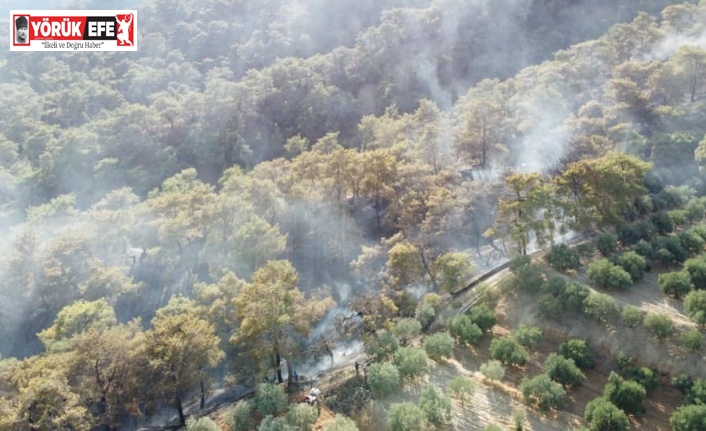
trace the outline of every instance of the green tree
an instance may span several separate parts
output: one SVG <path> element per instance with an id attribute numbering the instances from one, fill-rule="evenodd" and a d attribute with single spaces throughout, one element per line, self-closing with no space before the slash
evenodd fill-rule
<path id="1" fill-rule="evenodd" d="M 607 259 L 603 259 L 589 265 L 587 273 L 590 279 L 598 286 L 603 288 L 621 290 L 629 288 L 632 284 L 632 280 L 629 273 L 619 266 L 612 264 Z"/>
<path id="2" fill-rule="evenodd" d="M 592 292 L 584 299 L 584 311 L 587 316 L 605 324 L 610 324 L 618 317 L 620 312 L 614 299 L 610 295 Z"/>
<path id="3" fill-rule="evenodd" d="M 586 340 L 578 338 L 571 338 L 560 344 L 558 351 L 560 355 L 573 360 L 577 366 L 583 369 L 588 369 L 594 366 L 593 358 L 594 354 L 592 349 Z"/>
<path id="4" fill-rule="evenodd" d="M 451 420 L 452 404 L 450 398 L 444 395 L 435 385 L 431 384 L 424 389 L 421 394 L 419 404 L 420 409 L 424 412 L 427 422 L 437 427 L 447 423 Z"/>
<path id="5" fill-rule="evenodd" d="M 320 319 L 333 303 L 332 298 L 318 299 L 313 298 L 307 300 L 297 286 L 298 276 L 293 266 L 287 261 L 269 261 L 253 275 L 253 283 L 246 284 L 233 300 L 236 313 L 241 320 L 240 327 L 231 338 L 231 342 L 244 341 L 255 346 L 260 354 L 269 354 L 274 356 L 279 381 L 282 382 L 280 363 L 282 356 L 286 359 L 290 385 L 293 378 L 292 362 L 295 349 L 292 337 L 294 332 L 304 336 L 308 334 L 310 325 Z"/>
<path id="6" fill-rule="evenodd" d="M 633 251 L 628 251 L 621 254 L 616 258 L 615 263 L 626 271 L 630 276 L 633 282 L 640 280 L 644 275 L 644 273 L 647 268 L 647 262 L 645 258 Z"/>
<path id="7" fill-rule="evenodd" d="M 394 364 L 387 362 L 375 363 L 371 365 L 368 371 L 368 383 L 373 393 L 378 397 L 384 397 L 394 392 L 400 386 L 400 373 L 398 369 Z"/>
<path id="8" fill-rule="evenodd" d="M 523 366 L 529 359 L 529 353 L 512 337 L 507 336 L 493 339 L 490 346 L 491 357 L 499 361 L 504 365 L 509 366 Z"/>
<path id="9" fill-rule="evenodd" d="M 208 417 L 202 417 L 198 418 L 193 416 L 186 421 L 186 431 L 219 431 L 220 429 L 216 423 L 212 419 Z"/>
<path id="10" fill-rule="evenodd" d="M 535 326 L 529 327 L 522 325 L 513 333 L 516 340 L 522 345 L 528 348 L 532 349 L 536 349 L 539 345 L 543 337 L 543 333 L 540 328 Z"/>
<path id="11" fill-rule="evenodd" d="M 480 372 L 488 379 L 493 380 L 501 380 L 505 374 L 505 370 L 501 362 L 497 360 L 491 360 L 486 363 L 482 364 L 480 368 Z"/>
<path id="12" fill-rule="evenodd" d="M 420 323 L 418 320 L 411 318 L 400 318 L 395 324 L 392 331 L 397 337 L 404 346 L 412 339 L 420 334 L 422 328 Z"/>
<path id="13" fill-rule="evenodd" d="M 253 413 L 253 402 L 249 400 L 240 400 L 226 413 L 225 421 L 231 431 L 249 431 L 255 424 Z"/>
<path id="14" fill-rule="evenodd" d="M 558 382 L 565 388 L 579 386 L 585 382 L 586 378 L 582 371 L 577 367 L 572 359 L 568 359 L 560 355 L 553 353 L 545 359 L 545 372 L 552 380 Z"/>
<path id="15" fill-rule="evenodd" d="M 649 312 L 646 316 L 643 323 L 647 330 L 656 338 L 660 341 L 664 341 L 674 333 L 674 323 L 670 317 L 663 313 L 655 313 Z"/>
<path id="16" fill-rule="evenodd" d="M 588 424 L 591 431 L 626 431 L 630 429 L 629 422 L 627 415 L 604 397 L 598 397 L 589 402 L 585 409 L 585 419 Z"/>
<path id="17" fill-rule="evenodd" d="M 645 388 L 633 381 L 625 380 L 615 373 L 611 372 L 604 390 L 604 397 L 619 408 L 629 414 L 635 414 L 644 412 L 643 402 L 646 394 Z"/>
<path id="18" fill-rule="evenodd" d="M 692 280 L 689 272 L 683 270 L 667 273 L 663 273 L 658 276 L 658 282 L 660 290 L 663 294 L 672 296 L 679 298 L 689 293 L 693 288 Z"/>
<path id="19" fill-rule="evenodd" d="M 484 304 L 483 304 L 472 307 L 468 313 L 470 320 L 480 328 L 484 332 L 488 332 L 497 322 L 497 318 L 494 311 Z"/>
<path id="20" fill-rule="evenodd" d="M 694 352 L 701 350 L 703 346 L 704 338 L 700 331 L 696 329 L 690 329 L 684 332 L 683 331 L 681 338 L 683 346 L 688 350 Z"/>
<path id="21" fill-rule="evenodd" d="M 679 407 L 672 415 L 670 418 L 670 424 L 674 431 L 698 431 L 706 428 L 706 405 L 700 404 L 702 405 L 687 405 Z"/>
<path id="22" fill-rule="evenodd" d="M 333 421 L 330 421 L 326 426 L 325 431 L 358 431 L 358 427 L 353 420 L 345 416 L 339 415 L 341 414 L 336 414 Z"/>
<path id="23" fill-rule="evenodd" d="M 482 330 L 466 315 L 457 315 L 448 320 L 447 327 L 449 333 L 461 343 L 476 344 L 481 338 L 483 334 Z"/>
<path id="24" fill-rule="evenodd" d="M 684 307 L 690 319 L 698 324 L 702 325 L 706 324 L 706 290 L 694 290 L 687 294 L 684 300 Z"/>
<path id="25" fill-rule="evenodd" d="M 521 383 L 519 388 L 523 395 L 526 404 L 530 405 L 543 411 L 559 408 L 562 404 L 565 396 L 565 391 L 559 384 L 554 382 L 545 374 L 541 374 L 530 379 L 525 377 Z"/>
<path id="26" fill-rule="evenodd" d="M 693 284 L 696 289 L 706 289 L 706 259 L 702 256 L 689 259 L 684 262 L 684 269 L 690 275 L 690 280 Z"/>
<path id="27" fill-rule="evenodd" d="M 450 358 L 453 354 L 454 340 L 447 332 L 442 332 L 433 334 L 425 339 L 423 343 L 423 347 L 429 357 L 436 361 L 445 361 L 446 358 Z"/>
<path id="28" fill-rule="evenodd" d="M 37 335 L 49 351 L 56 350 L 63 350 L 67 348 L 67 340 L 74 336 L 93 328 L 100 330 L 106 330 L 111 326 L 116 324 L 117 320 L 113 309 L 105 299 L 101 299 L 91 302 L 80 300 L 71 305 L 64 307 L 58 314 L 52 326 L 44 330 Z"/>
<path id="29" fill-rule="evenodd" d="M 642 312 L 639 307 L 629 304 L 624 306 L 620 316 L 628 327 L 633 328 L 637 327 L 643 320 Z"/>
<path id="30" fill-rule="evenodd" d="M 434 262 L 433 266 L 436 280 L 439 287 L 442 291 L 450 292 L 454 292 L 464 287 L 473 273 L 474 269 L 471 263 L 471 258 L 467 253 L 453 252 L 449 252 L 438 257 Z"/>
<path id="31" fill-rule="evenodd" d="M 285 411 L 287 406 L 287 397 L 282 386 L 277 384 L 259 383 L 256 388 L 253 404 L 258 413 L 263 417 L 270 415 L 277 415 Z"/>
<path id="32" fill-rule="evenodd" d="M 364 339 L 365 347 L 367 355 L 379 362 L 391 359 L 400 347 L 400 344 L 396 336 L 390 332 L 383 332 L 385 333 L 366 336 Z"/>
<path id="33" fill-rule="evenodd" d="M 418 406 L 410 402 L 406 402 L 402 403 L 395 403 L 391 405 L 387 418 L 387 423 L 391 431 L 417 431 L 423 429 L 425 422 L 425 414 Z"/>
<path id="34" fill-rule="evenodd" d="M 566 271 L 576 269 L 580 266 L 580 257 L 577 251 L 574 250 L 565 244 L 559 244 L 557 245 L 553 245 L 545 257 L 546 260 L 551 266 L 559 271 Z"/>
<path id="35" fill-rule="evenodd" d="M 475 391 L 475 383 L 470 378 L 462 376 L 456 376 L 449 384 L 449 389 L 452 395 L 460 400 L 463 405 L 464 403 L 472 397 Z"/>
<path id="36" fill-rule="evenodd" d="M 402 347 L 395 354 L 394 362 L 398 369 L 401 377 L 410 379 L 414 379 L 420 377 L 428 371 L 428 362 L 426 352 L 422 349 L 411 347 Z"/>
<path id="37" fill-rule="evenodd" d="M 286 243 L 287 236 L 280 233 L 279 227 L 270 225 L 267 221 L 255 215 L 253 215 L 249 221 L 241 225 L 234 234 L 231 243 L 232 244 L 230 254 L 233 262 L 232 266 L 239 275 L 248 276 L 266 263 L 267 261 L 275 259 L 284 251 Z"/>
<path id="38" fill-rule="evenodd" d="M 309 431 L 316 421 L 318 417 L 318 413 L 315 407 L 309 405 L 304 403 L 291 405 L 287 414 L 287 421 L 294 431 Z"/>

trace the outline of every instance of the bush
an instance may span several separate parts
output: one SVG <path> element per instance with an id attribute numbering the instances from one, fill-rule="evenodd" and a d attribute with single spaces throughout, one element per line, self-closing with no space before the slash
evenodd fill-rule
<path id="1" fill-rule="evenodd" d="M 682 263 L 688 258 L 688 254 L 682 245 L 678 237 L 674 236 L 657 237 L 652 243 L 652 248 L 655 253 L 655 258 L 659 259 L 664 264 L 669 264 Z M 669 253 L 662 252 L 663 249 Z"/>
<path id="2" fill-rule="evenodd" d="M 457 376 L 451 381 L 449 385 L 449 389 L 452 395 L 460 400 L 462 404 L 471 399 L 475 390 L 475 383 L 469 378 L 461 376 Z"/>
<path id="3" fill-rule="evenodd" d="M 316 408 L 305 403 L 301 403 L 290 406 L 287 416 L 287 421 L 294 431 L 309 431 L 313 425 L 317 420 L 318 416 L 318 412 Z"/>
<path id="4" fill-rule="evenodd" d="M 571 338 L 559 345 L 559 354 L 574 361 L 577 366 L 583 369 L 589 369 L 594 367 L 593 359 L 593 350 L 587 342 L 586 340 L 578 338 Z"/>
<path id="5" fill-rule="evenodd" d="M 415 310 L 415 317 L 420 323 L 423 328 L 427 328 L 434 318 L 436 314 L 436 310 L 433 305 L 425 301 L 421 301 L 417 306 Z"/>
<path id="6" fill-rule="evenodd" d="M 496 360 L 492 360 L 480 366 L 480 371 L 483 376 L 490 380 L 501 380 L 505 374 L 505 370 L 501 362 Z"/>
<path id="7" fill-rule="evenodd" d="M 646 389 L 635 381 L 627 381 L 612 371 L 604 389 L 604 396 L 611 402 L 624 411 L 629 414 L 635 414 L 644 412 L 643 402 L 646 395 Z"/>
<path id="8" fill-rule="evenodd" d="M 425 425 L 425 416 L 423 411 L 418 406 L 411 402 L 405 402 L 403 403 L 396 403 L 391 405 L 387 418 L 387 421 L 390 431 L 417 431 L 423 429 Z"/>
<path id="9" fill-rule="evenodd" d="M 436 333 L 426 338 L 423 343 L 423 347 L 429 357 L 430 357 L 436 361 L 446 360 L 444 359 L 449 358 L 453 355 L 455 341 L 448 333 L 444 332 L 442 333 Z"/>
<path id="10" fill-rule="evenodd" d="M 241 400 L 235 404 L 235 406 L 226 414 L 225 421 L 231 431 L 247 431 L 253 428 L 255 424 L 253 416 L 253 409 L 252 402 L 248 400 Z"/>
<path id="11" fill-rule="evenodd" d="M 390 332 L 384 332 L 382 333 L 377 333 L 374 335 L 369 336 L 364 339 L 366 352 L 370 357 L 374 358 L 378 363 L 392 358 L 394 354 L 400 347 L 399 342 L 396 336 Z"/>
<path id="12" fill-rule="evenodd" d="M 685 402 L 688 404 L 695 404 L 706 405 L 706 381 L 699 378 L 692 384 L 687 393 Z"/>
<path id="13" fill-rule="evenodd" d="M 529 359 L 529 354 L 515 339 L 509 336 L 497 338 L 491 341 L 490 349 L 492 358 L 500 361 L 503 365 L 510 366 L 523 366 Z"/>
<path id="14" fill-rule="evenodd" d="M 601 293 L 590 293 L 584 302 L 584 311 L 587 316 L 605 324 L 610 324 L 619 316 L 620 311 L 614 299 L 609 295 Z"/>
<path id="15" fill-rule="evenodd" d="M 658 229 L 649 221 L 645 220 L 641 220 L 634 223 L 623 225 L 617 229 L 617 233 L 621 243 L 626 246 L 635 244 L 641 241 L 645 242 L 651 240 L 655 235 Z"/>
<path id="16" fill-rule="evenodd" d="M 596 246 L 600 253 L 604 256 L 609 256 L 616 251 L 617 247 L 617 236 L 612 233 L 603 233 L 598 236 Z"/>
<path id="17" fill-rule="evenodd" d="M 684 269 L 690 276 L 691 283 L 693 283 L 693 287 L 697 289 L 706 289 L 706 259 L 704 255 L 686 260 L 684 264 Z M 689 292 L 684 292 L 685 294 Z"/>
<path id="18" fill-rule="evenodd" d="M 452 404 L 450 398 L 446 396 L 434 385 L 428 385 L 422 392 L 419 403 L 419 407 L 424 413 L 427 422 L 437 427 L 449 422 L 451 420 Z"/>
<path id="19" fill-rule="evenodd" d="M 684 307 L 690 319 L 696 323 L 702 325 L 706 324 L 706 290 L 694 290 L 687 294 L 684 300 Z"/>
<path id="20" fill-rule="evenodd" d="M 255 410 L 262 416 L 272 415 L 274 416 L 286 411 L 287 401 L 287 397 L 282 387 L 277 384 L 262 383 L 257 385 L 254 401 Z"/>
<path id="21" fill-rule="evenodd" d="M 653 256 L 653 252 L 652 247 L 650 243 L 644 240 L 640 240 L 634 245 L 633 250 L 638 254 L 646 258 L 647 259 L 651 259 Z M 648 270 L 649 268 L 649 261 L 648 263 Z"/>
<path id="22" fill-rule="evenodd" d="M 325 427 L 325 431 L 359 431 L 359 430 L 355 422 L 351 419 L 345 416 L 338 414 L 336 414 L 333 421 L 329 422 Z"/>
<path id="23" fill-rule="evenodd" d="M 626 431 L 630 429 L 629 420 L 626 414 L 604 397 L 598 397 L 589 402 L 585 409 L 585 419 L 591 431 L 602 431 L 606 430 L 615 431 Z"/>
<path id="24" fill-rule="evenodd" d="M 400 374 L 398 369 L 394 364 L 387 362 L 375 363 L 371 365 L 368 371 L 368 375 L 367 380 L 371 390 L 376 397 L 381 398 L 386 396 L 396 391 L 400 384 Z"/>
<path id="25" fill-rule="evenodd" d="M 673 431 L 701 431 L 706 429 L 706 405 L 688 405 L 679 407 L 670 418 L 670 424 L 672 427 Z"/>
<path id="26" fill-rule="evenodd" d="M 655 313 L 649 312 L 645 318 L 643 323 L 646 328 L 654 337 L 660 341 L 666 340 L 674 331 L 674 324 L 671 318 L 667 315 L 663 313 Z"/>
<path id="27" fill-rule="evenodd" d="M 667 212 L 661 211 L 651 215 L 650 220 L 655 227 L 660 235 L 665 235 L 671 233 L 675 227 L 674 222 Z"/>
<path id="28" fill-rule="evenodd" d="M 641 323 L 643 319 L 642 312 L 639 308 L 633 305 L 628 304 L 623 307 L 621 314 L 621 316 L 624 322 L 628 327 L 633 328 L 637 327 Z"/>
<path id="29" fill-rule="evenodd" d="M 693 379 L 689 375 L 682 373 L 673 377 L 671 382 L 673 386 L 681 392 L 687 394 L 693 385 L 694 383 Z"/>
<path id="30" fill-rule="evenodd" d="M 589 265 L 587 274 L 592 281 L 598 286 L 603 288 L 620 290 L 629 288 L 632 284 L 632 280 L 629 274 L 622 268 L 609 262 L 607 259 L 602 259 Z"/>
<path id="31" fill-rule="evenodd" d="M 693 227 L 688 231 L 696 234 L 700 237 L 705 241 L 706 241 L 706 225 L 702 224 L 700 224 Z"/>
<path id="32" fill-rule="evenodd" d="M 537 348 L 543 338 L 543 334 L 541 329 L 537 327 L 527 327 L 521 324 L 520 328 L 515 331 L 514 336 L 517 341 L 522 345 L 529 348 L 533 349 Z"/>
<path id="33" fill-rule="evenodd" d="M 420 334 L 422 329 L 421 324 L 418 320 L 411 318 L 401 318 L 396 322 L 392 332 L 400 341 L 404 345 L 406 345 L 408 341 Z"/>
<path id="34" fill-rule="evenodd" d="M 468 314 L 468 315 L 472 322 L 476 324 L 483 332 L 487 332 L 497 323 L 497 319 L 494 311 L 490 309 L 486 304 L 482 304 L 477 306 L 472 307 Z"/>
<path id="35" fill-rule="evenodd" d="M 645 367 L 632 367 L 627 370 L 627 372 L 630 380 L 634 381 L 641 385 L 648 392 L 654 390 L 658 385 L 657 375 L 654 371 L 649 368 Z"/>
<path id="36" fill-rule="evenodd" d="M 686 251 L 690 255 L 695 255 L 703 251 L 704 245 L 704 240 L 699 236 L 693 232 L 687 231 L 678 234 L 679 240 L 682 246 Z"/>
<path id="37" fill-rule="evenodd" d="M 560 244 L 558 245 L 553 245 L 545 257 L 546 261 L 555 269 L 562 272 L 578 268 L 580 265 L 580 258 L 579 253 L 565 244 Z"/>
<path id="38" fill-rule="evenodd" d="M 706 212 L 706 206 L 700 200 L 696 199 L 692 199 L 686 204 L 685 209 L 686 217 L 691 221 L 697 221 L 703 219 Z"/>
<path id="39" fill-rule="evenodd" d="M 552 381 L 546 374 L 541 374 L 530 379 L 524 377 L 519 388 L 522 394 L 526 404 L 535 407 L 542 411 L 547 411 L 554 408 L 559 408 L 562 404 L 566 393 L 561 385 Z"/>
<path id="40" fill-rule="evenodd" d="M 448 320 L 447 328 L 452 337 L 456 338 L 461 343 L 465 343 L 476 344 L 481 338 L 483 334 L 482 330 L 474 323 L 471 320 L 467 315 L 457 315 Z"/>
<path id="41" fill-rule="evenodd" d="M 423 375 L 428 371 L 428 364 L 427 355 L 425 351 L 421 349 L 412 347 L 405 347 L 399 349 L 395 355 L 394 362 L 397 367 L 402 378 L 414 379 Z"/>
<path id="42" fill-rule="evenodd" d="M 187 419 L 185 427 L 186 431 L 220 431 L 220 429 L 216 423 L 212 419 L 207 416 L 198 418 L 192 416 Z"/>
<path id="43" fill-rule="evenodd" d="M 692 279 L 689 273 L 683 270 L 667 273 L 663 273 L 658 276 L 658 282 L 660 291 L 666 295 L 678 298 L 686 294 L 693 289 Z"/>
<path id="44" fill-rule="evenodd" d="M 689 351 L 694 352 L 701 350 L 703 346 L 703 335 L 696 329 L 690 329 L 684 332 L 683 332 L 681 337 L 682 341 L 682 345 Z"/>
<path id="45" fill-rule="evenodd" d="M 647 262 L 645 258 L 634 251 L 628 251 L 618 256 L 615 263 L 626 271 L 630 276 L 633 282 L 642 279 L 647 268 Z"/>
<path id="46" fill-rule="evenodd" d="M 565 388 L 579 386 L 585 382 L 586 378 L 582 371 L 577 367 L 572 359 L 568 359 L 553 352 L 552 354 L 548 355 L 545 361 L 545 373 L 554 381 L 561 384 Z"/>

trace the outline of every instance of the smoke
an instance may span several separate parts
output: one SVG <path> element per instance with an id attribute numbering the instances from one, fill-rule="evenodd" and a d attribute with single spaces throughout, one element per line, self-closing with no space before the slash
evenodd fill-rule
<path id="1" fill-rule="evenodd" d="M 671 33 L 664 37 L 650 53 L 649 53 L 640 59 L 644 61 L 654 60 L 665 61 L 669 59 L 681 48 L 685 46 L 694 46 L 706 51 L 706 32 L 703 32 L 697 35 L 688 35 L 675 33 Z"/>

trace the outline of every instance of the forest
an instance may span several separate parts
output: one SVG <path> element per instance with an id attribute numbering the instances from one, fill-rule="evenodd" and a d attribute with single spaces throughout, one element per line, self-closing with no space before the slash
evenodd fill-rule
<path id="1" fill-rule="evenodd" d="M 0 430 L 352 430 L 495 429 L 491 421 L 468 422 L 480 386 L 511 386 L 531 412 L 513 416 L 512 429 L 566 429 L 562 422 L 540 425 L 531 421 L 549 411 L 568 411 L 575 429 L 706 429 L 706 376 L 703 343 L 706 308 L 706 23 L 706 1 L 628 0 L 363 0 L 358 2 L 269 0 L 145 0 L 138 6 L 138 52 L 0 53 L 0 317 Z M 655 345 L 651 363 L 637 363 L 607 341 L 596 372 L 585 341 L 565 336 L 553 345 L 546 334 L 583 321 L 621 337 L 643 329 Z M 358 349 L 366 368 L 327 388 L 318 409 L 296 401 L 300 375 L 316 375 L 343 350 Z M 460 375 L 445 387 L 427 376 L 437 369 L 487 354 L 491 360 L 470 370 L 486 380 Z M 647 283 L 676 310 L 674 315 L 642 309 L 626 292 L 644 288 Z M 467 314 L 462 301 L 472 278 L 503 264 L 503 280 L 480 285 Z M 674 407 L 658 413 L 642 406 L 658 384 L 678 392 Z M 588 401 L 564 408 L 561 401 L 592 374 L 602 383 Z M 214 393 L 249 393 L 217 419 L 210 409 Z M 127 7 L 120 1 L 78 0 L 46 7 L 101 9 Z M 525 326 L 524 313 L 508 311 L 523 300 L 545 327 Z M 414 399 L 396 400 L 394 390 L 417 387 Z M 685 353 L 667 361 L 665 354 L 674 349 Z M 0 31 L 9 40 L 9 18 Z"/>

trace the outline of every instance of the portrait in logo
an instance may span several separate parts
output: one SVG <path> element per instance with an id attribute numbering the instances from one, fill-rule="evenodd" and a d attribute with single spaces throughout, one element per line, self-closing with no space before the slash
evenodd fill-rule
<path id="1" fill-rule="evenodd" d="M 130 34 L 131 26 L 133 19 L 133 14 L 128 14 L 124 15 L 116 15 L 116 22 L 118 26 L 118 34 L 117 32 L 118 45 L 128 45 L 133 46 L 132 39 Z"/>
<path id="2" fill-rule="evenodd" d="M 20 16 L 15 19 L 15 44 L 29 44 L 29 34 L 28 29 L 29 21 L 27 16 Z"/>

